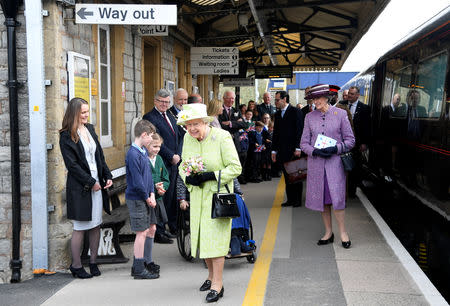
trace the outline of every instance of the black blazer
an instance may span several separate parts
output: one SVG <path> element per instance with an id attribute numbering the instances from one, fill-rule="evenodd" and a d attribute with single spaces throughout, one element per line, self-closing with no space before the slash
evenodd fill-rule
<path id="1" fill-rule="evenodd" d="M 161 147 L 160 154 L 163 159 L 164 163 L 167 168 L 171 167 L 173 155 L 178 154 L 181 158 L 182 144 L 182 136 L 180 130 L 176 124 L 176 121 L 171 112 L 167 111 L 166 114 L 170 121 L 175 134 L 172 131 L 167 122 L 156 108 L 153 108 L 152 110 L 143 116 L 143 118 L 151 122 L 156 128 L 158 134 L 162 137 L 164 141 Z"/>
<path id="2" fill-rule="evenodd" d="M 245 129 L 246 125 L 244 121 L 243 120 L 239 121 L 237 120 L 242 119 L 243 119 L 240 112 L 235 109 L 236 108 L 231 107 L 230 112 L 230 117 L 227 113 L 224 106 L 222 114 L 218 116 L 218 121 L 220 122 L 222 129 L 229 131 L 232 136 L 237 151 L 239 152 L 243 151 L 241 149 L 239 138 L 239 130 L 241 129 Z M 231 121 L 232 125 L 231 129 L 230 127 L 231 126 L 222 124 L 223 121 Z"/>
<path id="3" fill-rule="evenodd" d="M 299 109 L 290 105 L 289 105 L 282 119 L 280 110 L 278 110 L 275 115 L 272 148 L 272 150 L 277 152 L 277 162 L 283 163 L 292 160 L 296 148 L 300 148 L 300 142 L 303 130 L 304 121 L 303 112 Z"/>
<path id="4" fill-rule="evenodd" d="M 96 181 L 91 175 L 88 163 L 85 157 L 85 152 L 81 140 L 76 143 L 72 140 L 69 131 L 64 131 L 60 133 L 60 148 L 67 170 L 68 170 L 66 188 L 67 218 L 79 221 L 91 221 L 92 217 L 92 204 L 91 189 Z M 111 173 L 105 161 L 103 152 L 92 124 L 85 124 L 97 146 L 95 156 L 98 174 L 103 200 L 103 207 L 106 213 L 110 214 L 109 198 L 107 192 L 104 188 L 108 179 L 112 179 Z"/>
<path id="5" fill-rule="evenodd" d="M 358 102 L 353 118 L 353 123 L 355 135 L 355 149 L 358 149 L 361 144 L 369 144 L 371 137 L 371 111 L 369 106 L 359 101 Z M 348 101 L 341 102 L 339 103 L 349 106 Z"/>

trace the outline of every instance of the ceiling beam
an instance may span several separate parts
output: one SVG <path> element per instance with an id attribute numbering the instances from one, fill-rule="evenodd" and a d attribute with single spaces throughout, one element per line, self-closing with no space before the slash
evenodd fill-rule
<path id="1" fill-rule="evenodd" d="M 217 9 L 214 9 L 210 7 L 204 7 L 192 4 L 190 1 L 180 1 L 177 3 L 196 8 L 198 10 L 195 12 L 186 12 L 179 14 L 184 17 L 187 16 L 214 15 L 219 15 L 236 14 L 239 12 L 249 12 L 250 8 L 247 2 L 237 7 L 233 7 Z M 284 9 L 306 7 L 313 7 L 325 5 L 336 4 L 337 2 L 336 0 L 315 0 L 307 2 L 301 1 L 297 1 L 283 5 L 279 4 L 274 1 L 271 3 L 266 3 L 262 6 L 257 6 L 255 7 L 257 11 L 275 10 Z M 350 3 L 359 2 L 357 3 L 366 2 L 376 2 L 376 0 L 343 0 L 338 2 L 340 4 Z M 336 14 L 340 13 L 335 12 Z M 347 16 L 342 14 L 340 15 Z"/>

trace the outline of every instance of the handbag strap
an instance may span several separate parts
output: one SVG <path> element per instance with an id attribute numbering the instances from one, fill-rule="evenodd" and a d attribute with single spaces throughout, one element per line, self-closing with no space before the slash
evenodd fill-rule
<path id="1" fill-rule="evenodd" d="M 221 192 L 220 191 L 221 177 L 221 170 L 219 170 L 218 185 L 218 189 L 217 193 Z M 226 189 L 229 194 L 230 192 L 228 185 L 229 184 L 225 184 Z"/>

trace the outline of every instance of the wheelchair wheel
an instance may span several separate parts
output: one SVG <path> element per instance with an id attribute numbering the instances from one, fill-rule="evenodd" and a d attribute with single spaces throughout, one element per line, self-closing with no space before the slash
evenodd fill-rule
<path id="1" fill-rule="evenodd" d="M 256 251 L 252 251 L 252 255 L 250 255 L 246 257 L 248 262 L 254 264 L 257 258 L 257 256 Z"/>
<path id="2" fill-rule="evenodd" d="M 189 210 L 184 211 L 180 210 L 177 217 L 178 232 L 177 237 L 177 244 L 180 255 L 188 261 L 192 261 L 193 257 L 191 254 L 191 239 L 190 235 L 189 214 Z"/>

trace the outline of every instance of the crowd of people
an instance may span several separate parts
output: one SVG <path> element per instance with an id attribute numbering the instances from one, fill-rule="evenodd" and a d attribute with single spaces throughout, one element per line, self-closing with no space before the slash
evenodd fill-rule
<path id="1" fill-rule="evenodd" d="M 205 104 L 198 94 L 189 95 L 182 87 L 174 93 L 173 106 L 170 91 L 159 89 L 154 96 L 154 106 L 134 127 L 135 138 L 125 158 L 127 187 L 125 197 L 129 213 L 131 230 L 135 232 L 134 253 L 131 276 L 136 279 L 154 279 L 159 277 L 160 269 L 152 257 L 153 243 L 172 243 L 177 236 L 177 217 L 179 210 L 190 209 L 191 254 L 205 260 L 209 275 L 200 287 L 200 291 L 208 291 L 206 302 L 215 302 L 224 295 L 223 276 L 224 260 L 230 249 L 231 218 L 211 219 L 212 196 L 219 180 L 225 185 L 238 188 L 240 183 L 269 181 L 283 171 L 286 185 L 286 201 L 281 206 L 302 206 L 303 182 L 287 180 L 288 175 L 285 163 L 307 157 L 306 208 L 321 212 L 325 231 L 316 244 L 325 245 L 334 242 L 331 221 L 332 207 L 338 224 L 341 243 L 345 249 L 352 245 L 345 226 L 346 198 L 355 196 L 362 154 L 367 150 L 370 112 L 368 106 L 358 101 L 359 89 L 353 86 L 343 96 L 344 100 L 337 102 L 339 86 L 319 84 L 305 89 L 306 107 L 291 106 L 287 91 L 276 91 L 274 106 L 270 93 L 265 92 L 261 104 L 250 101 L 235 108 L 235 92 L 226 90 L 222 100 L 214 99 Z M 60 147 L 68 171 L 67 184 L 67 217 L 73 221 L 73 232 L 71 241 L 72 261 L 70 270 L 74 277 L 87 278 L 100 275 L 96 260 L 103 209 L 109 214 L 107 189 L 112 185 L 112 177 L 93 126 L 87 122 L 89 107 L 84 99 L 74 98 L 68 104 L 60 134 Z M 83 267 L 79 256 L 85 231 L 89 235 L 90 261 L 90 274 Z M 340 154 L 352 151 L 356 166 L 349 176 L 348 185 Z M 319 139 L 327 137 L 328 145 L 321 145 Z M 185 162 L 193 163 L 196 167 L 186 168 Z"/>

